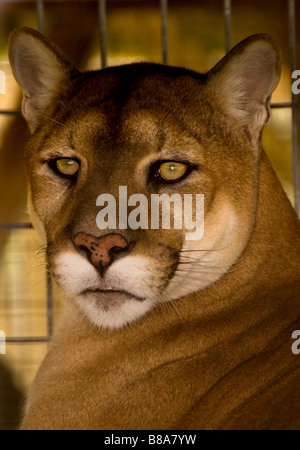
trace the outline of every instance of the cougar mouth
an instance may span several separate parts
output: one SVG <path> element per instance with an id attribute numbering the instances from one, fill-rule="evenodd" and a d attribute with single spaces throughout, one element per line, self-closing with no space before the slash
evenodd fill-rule
<path id="1" fill-rule="evenodd" d="M 149 274 L 153 273 L 149 269 L 149 261 L 144 258 L 129 256 L 120 259 L 109 266 L 106 278 L 101 278 L 95 267 L 91 265 L 87 259 L 72 251 L 65 251 L 57 256 L 52 263 L 53 267 L 52 271 L 59 285 L 78 306 L 91 323 L 103 329 L 116 329 L 132 323 L 150 311 L 156 302 L 154 291 L 155 287 L 152 279 Z"/>
<path id="2" fill-rule="evenodd" d="M 115 291 L 119 291 L 119 289 L 114 288 L 110 285 L 104 282 L 105 281 L 100 281 L 98 284 L 93 287 L 88 288 L 82 291 L 81 294 L 84 294 L 88 292 L 95 292 L 99 291 L 102 292 Z"/>
<path id="3" fill-rule="evenodd" d="M 114 288 L 110 286 L 105 283 L 98 284 L 98 286 L 86 289 L 79 294 L 87 299 L 90 299 L 100 307 L 106 309 L 110 307 L 117 306 L 124 303 L 129 300 L 133 300 L 144 301 L 145 298 L 137 296 L 129 292 L 122 289 Z"/>

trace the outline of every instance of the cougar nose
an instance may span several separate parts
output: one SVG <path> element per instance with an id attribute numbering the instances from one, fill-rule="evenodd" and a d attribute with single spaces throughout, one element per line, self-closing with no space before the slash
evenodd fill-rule
<path id="1" fill-rule="evenodd" d="M 87 234 L 83 232 L 78 232 L 75 236 L 73 240 L 74 244 L 79 247 L 87 251 L 90 257 L 92 263 L 96 266 L 104 267 L 109 265 L 112 261 L 115 255 L 127 249 L 128 244 L 124 237 L 118 234 L 114 233 L 105 235 L 101 237 L 97 237 Z"/>

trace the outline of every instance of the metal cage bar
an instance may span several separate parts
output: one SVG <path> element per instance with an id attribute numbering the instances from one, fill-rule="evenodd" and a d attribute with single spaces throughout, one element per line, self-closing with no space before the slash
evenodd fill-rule
<path id="1" fill-rule="evenodd" d="M 28 229 L 33 228 L 33 227 L 31 223 L 11 223 L 9 224 L 0 224 L 0 230 L 4 230 L 19 229 Z"/>
<path id="2" fill-rule="evenodd" d="M 164 64 L 168 64 L 168 59 L 169 61 L 168 54 L 168 18 L 167 20 L 168 5 L 167 0 L 161 0 L 160 4 L 161 12 L 161 37 L 162 55 L 162 59 Z"/>
<path id="3" fill-rule="evenodd" d="M 294 197 L 294 202 L 295 210 L 299 216 L 300 199 L 299 180 L 299 167 L 298 144 L 298 107 L 295 93 L 292 93 L 292 143 L 293 165 L 293 175 Z M 295 19 L 296 7 L 295 0 L 288 0 L 289 18 L 289 40 L 290 46 L 291 74 L 296 68 L 296 23 Z"/>
<path id="4" fill-rule="evenodd" d="M 37 4 L 37 8 L 38 30 L 42 33 L 44 33 L 44 0 L 36 0 Z"/>
<path id="5" fill-rule="evenodd" d="M 223 4 L 224 9 L 225 27 L 225 45 L 226 53 L 229 52 L 229 51 L 231 47 L 231 0 L 224 0 L 224 6 Z"/>
<path id="6" fill-rule="evenodd" d="M 100 39 L 100 49 L 101 63 L 101 67 L 104 68 L 107 66 L 107 35 L 106 14 L 106 0 L 98 0 L 99 23 Z"/>
<path id="7" fill-rule="evenodd" d="M 6 343 L 18 344 L 23 343 L 44 343 L 49 341 L 53 332 L 54 324 L 54 312 L 53 301 L 52 284 L 52 280 L 51 275 L 47 273 L 46 281 L 47 312 L 47 330 L 48 334 L 47 336 L 21 337 L 6 337 Z M 40 32 L 44 34 L 44 0 L 36 0 L 37 14 L 37 27 Z M 31 223 L 11 223 L 9 224 L 0 224 L 0 230 L 9 230 L 32 229 L 33 227 Z M 21 113 L 21 110 L 15 109 L 17 110 L 12 109 L 10 110 L 0 110 L 0 114 L 17 115 Z"/>
<path id="8" fill-rule="evenodd" d="M 53 292 L 52 279 L 51 275 L 47 270 L 46 277 L 46 290 L 47 312 L 47 327 L 48 337 L 44 340 L 49 340 L 52 335 L 54 327 L 54 311 Z M 38 22 L 38 30 L 42 33 L 44 33 L 44 0 L 36 0 L 37 4 Z M 40 343 L 40 338 L 38 338 L 38 339 Z"/>

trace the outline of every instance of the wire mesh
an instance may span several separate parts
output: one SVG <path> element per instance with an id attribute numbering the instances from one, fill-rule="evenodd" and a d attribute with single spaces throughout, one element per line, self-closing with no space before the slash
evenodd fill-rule
<path id="1" fill-rule="evenodd" d="M 292 112 L 292 131 L 293 165 L 294 200 L 295 208 L 298 214 L 300 202 L 298 150 L 298 124 L 297 117 L 299 105 L 296 101 L 295 95 L 293 94 L 292 102 L 278 103 L 272 104 L 272 108 L 291 108 Z M 48 335 L 43 337 L 6 337 L 6 343 L 27 342 L 35 342 L 48 341 L 52 335 L 53 329 L 53 293 L 51 276 L 47 273 L 47 284 L 46 288 L 48 317 Z M 107 36 L 106 13 L 106 0 L 98 0 L 100 41 L 101 67 L 103 68 L 107 66 L 107 55 L 106 42 Z M 167 0 L 160 0 L 161 18 L 161 31 L 162 53 L 162 60 L 164 64 L 168 64 L 168 41 L 167 37 L 168 31 L 168 5 Z M 294 71 L 296 67 L 296 30 L 295 19 L 296 9 L 295 0 L 288 0 L 289 19 L 291 58 L 291 70 Z M 223 6 L 225 29 L 225 49 L 229 52 L 231 45 L 231 21 L 232 9 L 231 0 L 224 0 Z M 37 12 L 37 27 L 40 32 L 44 33 L 44 0 L 36 0 Z M 0 229 L 10 229 L 31 228 L 31 224 L 0 224 Z M 0 114 L 20 114 L 20 110 L 0 110 Z"/>

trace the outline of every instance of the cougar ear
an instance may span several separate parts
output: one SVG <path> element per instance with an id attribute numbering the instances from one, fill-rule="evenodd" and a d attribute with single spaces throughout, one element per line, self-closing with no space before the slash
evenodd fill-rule
<path id="1" fill-rule="evenodd" d="M 22 112 L 29 125 L 32 132 L 37 128 L 41 121 L 43 116 L 50 106 L 53 99 L 63 89 L 70 78 L 78 71 L 57 46 L 51 42 L 38 32 L 29 28 L 23 27 L 15 30 L 11 33 L 9 43 L 9 58 L 13 74 L 23 92 Z"/>
<path id="2" fill-rule="evenodd" d="M 229 114 L 230 118 L 236 120 L 236 124 L 245 125 L 260 132 L 264 125 L 270 121 L 270 98 L 280 79 L 280 58 L 278 49 L 276 44 L 272 37 L 266 34 L 258 34 L 250 37 L 240 43 L 229 52 L 208 74 L 209 82 L 216 96 L 216 100 L 223 111 L 224 114 Z"/>

